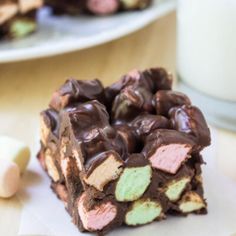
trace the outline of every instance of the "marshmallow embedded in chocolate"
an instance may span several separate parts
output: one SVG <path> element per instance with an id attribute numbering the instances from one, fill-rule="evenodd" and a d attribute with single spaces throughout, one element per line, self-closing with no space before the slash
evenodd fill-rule
<path id="1" fill-rule="evenodd" d="M 43 0 L 16 0 L 12 1 L 6 0 L 2 0 L 0 4 L 0 40 L 3 39 L 9 40 L 12 39 L 17 39 L 22 38 L 34 32 L 37 28 L 36 15 L 37 11 L 43 4 Z"/>
<path id="2" fill-rule="evenodd" d="M 59 88 L 55 93 L 54 91 L 52 98 L 50 102 L 50 107 L 58 111 L 74 103 L 81 103 L 92 100 L 104 101 L 104 90 L 103 86 L 99 80 L 81 81 L 73 79 L 70 79 L 66 81 L 64 85 Z"/>
<path id="3" fill-rule="evenodd" d="M 79 215 L 85 229 L 89 231 L 99 231 L 101 230 L 114 220 L 117 215 L 117 209 L 115 205 L 114 205 L 110 202 L 109 201 L 95 206 L 93 209 L 86 209 L 85 203 L 86 197 L 86 193 L 83 193 L 80 197 L 78 201 L 78 209 Z"/>
<path id="4" fill-rule="evenodd" d="M 151 90 L 153 85 L 152 86 L 152 82 L 150 85 L 150 81 L 145 80 L 144 76 L 143 78 L 143 73 L 137 70 L 132 70 L 121 78 L 120 80 L 105 88 L 105 92 L 106 100 L 112 103 L 115 98 L 121 91 L 127 87 L 136 85 L 135 86 L 140 85 L 138 86 L 144 87 L 149 90 Z"/>
<path id="5" fill-rule="evenodd" d="M 47 149 L 45 152 L 45 164 L 47 171 L 49 175 L 53 180 L 55 182 L 59 181 L 60 179 L 60 177 L 58 169 L 55 163 L 55 160 L 54 160 L 51 152 L 50 149 Z"/>
<path id="6" fill-rule="evenodd" d="M 119 153 L 122 157 L 124 157 L 127 151 L 126 152 L 126 147 L 123 140 L 122 139 L 113 128 L 109 127 L 106 127 L 108 128 L 104 130 L 100 129 L 95 129 L 90 131 L 92 132 L 88 135 L 84 136 L 82 141 L 83 143 L 83 147 L 85 155 L 85 159 L 88 160 L 94 156 L 98 153 L 109 150 L 114 150 Z"/>
<path id="7" fill-rule="evenodd" d="M 195 177 L 195 181 L 201 184 L 203 183 L 203 179 L 201 175 L 196 175 Z"/>
<path id="8" fill-rule="evenodd" d="M 89 136 L 89 133 L 91 130 L 100 128 L 102 129 L 109 125 L 109 116 L 104 105 L 95 100 L 88 102 L 69 107 L 69 108 L 61 112 L 60 114 L 62 122 L 66 123 L 70 123 L 76 137 L 79 138 L 85 136 Z M 64 116 L 62 115 L 66 116 L 68 117 L 62 117 Z M 64 124 L 67 125 L 69 124 Z"/>
<path id="9" fill-rule="evenodd" d="M 165 190 L 165 194 L 168 198 L 170 201 L 174 202 L 178 200 L 183 192 L 186 188 L 187 184 L 191 181 L 191 178 L 189 177 L 182 177 L 182 178 L 177 180 L 173 180 L 169 183 L 167 183 Z"/>
<path id="10" fill-rule="evenodd" d="M 95 14 L 100 15 L 108 15 L 113 13 L 117 11 L 118 11 L 119 7 L 119 0 L 87 0 L 87 7 L 89 11 Z"/>
<path id="11" fill-rule="evenodd" d="M 153 82 L 152 83 L 152 92 L 155 93 L 159 90 L 171 90 L 172 86 L 173 80 L 172 74 L 168 73 L 164 68 L 158 67 L 157 68 L 153 68 L 143 71 L 143 73 L 145 80 Z"/>
<path id="12" fill-rule="evenodd" d="M 123 8 L 126 9 L 130 10 L 131 9 L 143 9 L 147 7 L 149 4 L 150 6 L 151 1 L 149 0 L 120 0 Z"/>
<path id="13" fill-rule="evenodd" d="M 26 16 L 17 15 L 13 20 L 12 18 L 8 25 L 8 26 L 4 28 L 7 29 L 8 38 L 12 38 L 19 39 L 24 37 L 36 31 L 37 27 L 37 25 L 35 21 L 36 13 L 34 10 L 33 12 L 29 12 Z"/>
<path id="14" fill-rule="evenodd" d="M 170 125 L 168 119 L 163 116 L 148 114 L 144 114 L 137 116 L 134 120 L 130 122 L 130 127 L 131 125 L 135 129 L 137 133 L 140 137 L 144 138 L 153 132 L 154 130 L 159 129 L 169 128 Z"/>
<path id="15" fill-rule="evenodd" d="M 117 200 L 121 202 L 132 201 L 136 200 L 141 197 L 150 184 L 152 175 L 152 171 L 151 167 L 142 155 L 138 154 L 134 154 L 130 156 L 126 162 L 126 166 L 127 166 L 123 171 L 118 181 L 117 182 L 115 190 L 115 196 Z"/>
<path id="16" fill-rule="evenodd" d="M 110 100 L 114 99 L 112 110 L 112 117 L 113 123 L 117 123 L 128 122 L 132 120 L 142 112 L 146 112 L 153 113 L 154 111 L 153 103 L 152 101 L 153 93 L 161 89 L 163 90 L 167 90 L 171 89 L 172 83 L 172 77 L 164 69 L 160 68 L 155 68 L 141 72 L 137 71 L 133 71 L 128 74 L 121 79 L 121 81 L 109 87 L 110 88 L 105 91 Z M 119 89 L 121 90 L 119 93 Z"/>
<path id="17" fill-rule="evenodd" d="M 83 155 L 81 151 L 81 148 L 73 148 L 72 151 L 72 157 L 74 157 L 78 168 L 80 172 L 81 171 L 85 168 L 83 168 L 83 163 L 82 165 L 83 161 Z"/>
<path id="18" fill-rule="evenodd" d="M 184 94 L 183 93 L 169 90 L 161 90 L 157 92 L 154 97 L 154 102 L 156 110 L 156 113 L 160 115 L 168 116 L 168 113 L 171 108 L 183 105 L 191 105 L 191 103 L 188 97 Z"/>
<path id="19" fill-rule="evenodd" d="M 54 182 L 58 182 L 63 180 L 63 177 L 60 171 L 60 166 L 59 161 L 60 163 L 59 136 L 59 116 L 57 112 L 52 109 L 48 109 L 42 112 L 41 112 L 40 116 L 41 130 L 40 128 L 41 143 L 43 152 L 39 154 L 39 156 L 44 168 L 48 173 L 48 174 L 52 179 Z"/>
<path id="20" fill-rule="evenodd" d="M 194 139 L 197 143 L 200 149 L 209 145 L 210 145 L 211 140 L 210 135 L 210 131 L 208 127 L 205 119 L 202 113 L 197 107 L 188 105 L 183 105 L 183 106 L 171 109 L 170 112 L 171 121 L 173 128 L 179 131 L 187 134 Z"/>
<path id="21" fill-rule="evenodd" d="M 204 201 L 201 196 L 196 193 L 196 192 L 191 191 L 189 192 L 188 192 L 184 195 L 179 203 L 179 208 L 182 213 L 188 213 L 198 211 L 204 208 L 206 208 L 206 205 Z"/>
<path id="22" fill-rule="evenodd" d="M 117 179 L 122 171 L 123 162 L 119 155 L 116 152 L 112 151 L 108 151 L 97 155 L 86 164 L 87 169 L 84 177 L 84 181 L 89 185 L 95 187 L 98 191 L 103 191 L 104 186 L 111 181 Z"/>
<path id="23" fill-rule="evenodd" d="M 121 136 L 124 141 L 125 146 L 126 145 L 128 153 L 136 153 L 140 152 L 140 144 L 141 146 L 140 140 L 137 134 L 135 129 L 132 127 L 125 124 L 121 124 L 119 125 L 115 125 L 114 127 L 117 131 L 120 136 Z"/>
<path id="24" fill-rule="evenodd" d="M 44 146 L 46 146 L 49 141 L 57 139 L 59 138 L 59 116 L 57 112 L 54 110 L 52 109 L 48 109 L 40 113 L 40 134 L 41 140 Z"/>
<path id="25" fill-rule="evenodd" d="M 61 112 L 60 115 L 62 121 L 61 130 L 61 135 L 63 136 L 66 129 L 67 134 L 70 138 L 71 149 L 74 148 L 72 144 L 80 146 L 81 152 L 83 156 L 81 158 L 83 162 L 88 160 L 94 156 L 98 153 L 110 150 L 114 150 L 118 152 L 123 158 L 127 152 L 124 142 L 120 136 L 115 129 L 110 126 L 109 121 L 109 116 L 106 111 L 105 106 L 97 101 L 93 101 L 84 103 Z"/>
<path id="26" fill-rule="evenodd" d="M 0 5 L 0 25 L 1 25 L 14 18 L 18 15 L 19 16 L 21 15 L 23 18 L 24 14 L 25 14 L 33 10 L 35 10 L 39 8 L 43 5 L 43 1 L 41 0 L 20 0 L 16 1 L 2 1 Z"/>
<path id="27" fill-rule="evenodd" d="M 181 197 L 184 192 L 189 190 L 192 188 L 192 184 L 193 178 L 195 174 L 195 170 L 190 167 L 189 167 L 188 163 L 184 163 L 179 169 L 176 174 L 172 174 L 158 170 L 155 170 L 155 175 L 156 173 L 155 179 L 158 179 L 159 182 L 157 187 L 159 192 L 164 193 L 164 194 L 168 199 L 171 203 L 178 201 Z"/>
<path id="28" fill-rule="evenodd" d="M 125 218 L 125 222 L 127 225 L 134 226 L 146 224 L 151 222 L 161 217 L 162 215 L 162 207 L 160 203 L 156 200 L 148 199 L 143 198 L 145 199 L 140 199 L 136 201 L 133 203 L 132 204 L 130 208 L 127 212 Z"/>
<path id="29" fill-rule="evenodd" d="M 147 137 L 143 151 L 144 155 L 149 159 L 151 163 L 153 168 L 156 168 L 169 173 L 174 174 L 177 172 L 183 162 L 184 162 L 190 157 L 192 149 L 195 144 L 194 142 L 183 134 L 177 131 L 173 130 L 167 130 L 161 129 L 155 131 Z"/>
<path id="30" fill-rule="evenodd" d="M 131 121 L 138 115 L 142 112 L 148 112 L 152 113 L 154 110 L 154 108 L 152 104 L 152 94 L 150 91 L 143 87 L 137 86 L 130 86 L 125 88 L 121 91 L 119 95 L 117 95 L 114 101 L 112 108 L 112 112 L 111 116 L 113 123 L 120 124 L 118 123 L 123 123 Z"/>
<path id="31" fill-rule="evenodd" d="M 140 87 L 148 91 L 153 94 L 157 92 L 158 89 L 167 90 L 171 89 L 172 85 L 172 77 L 165 69 L 161 68 L 154 68 L 147 70 L 143 71 L 133 70 L 128 73 L 121 78 L 120 80 L 105 88 L 105 96 L 107 101 L 106 103 L 108 106 L 108 110 L 112 109 L 111 108 L 111 105 L 113 102 L 115 98 L 121 91 L 130 86 L 134 88 Z"/>
<path id="32" fill-rule="evenodd" d="M 60 162 L 63 158 L 64 159 L 67 157 L 71 156 L 71 153 L 68 147 L 70 144 L 69 145 L 70 139 L 68 137 L 62 136 L 60 139 Z"/>

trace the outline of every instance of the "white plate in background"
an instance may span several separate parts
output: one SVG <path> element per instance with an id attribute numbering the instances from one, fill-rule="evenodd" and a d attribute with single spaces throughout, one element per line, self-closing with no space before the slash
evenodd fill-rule
<path id="1" fill-rule="evenodd" d="M 47 7 L 39 11 L 39 31 L 24 39 L 10 42 L 5 41 L 0 43 L 0 62 L 11 62 L 37 58 L 56 55 L 64 53 L 87 48 L 107 42 L 116 39 L 140 29 L 155 20 L 174 10 L 176 6 L 176 0 L 154 0 L 154 4 L 149 8 L 142 11 L 128 12 L 106 17 L 84 16 L 71 17 L 69 16 L 58 16 L 58 17 L 50 15 Z"/>

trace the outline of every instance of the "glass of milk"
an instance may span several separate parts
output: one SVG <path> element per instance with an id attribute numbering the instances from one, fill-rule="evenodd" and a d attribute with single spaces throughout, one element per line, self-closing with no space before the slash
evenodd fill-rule
<path id="1" fill-rule="evenodd" d="M 178 0 L 178 37 L 177 54 L 178 76 L 180 80 L 180 88 L 192 96 L 194 103 L 201 107 L 208 117 L 209 121 L 218 126 L 236 131 L 236 0 Z"/>

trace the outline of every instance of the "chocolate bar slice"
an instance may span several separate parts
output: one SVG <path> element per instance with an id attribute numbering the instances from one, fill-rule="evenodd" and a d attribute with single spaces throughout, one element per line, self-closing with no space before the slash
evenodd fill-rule
<path id="1" fill-rule="evenodd" d="M 21 38 L 35 31 L 37 27 L 36 19 L 36 15 L 37 9 L 38 9 L 43 5 L 43 1 L 41 0 L 2 0 L 0 4 L 0 39 L 7 38 L 7 39 L 16 38 Z"/>
<path id="2" fill-rule="evenodd" d="M 133 70 L 123 77 L 117 82 L 105 88 L 98 79 L 87 81 L 72 79 L 67 80 L 53 95 L 49 105 L 50 107 L 41 113 L 41 147 L 38 157 L 41 164 L 51 179 L 51 187 L 58 197 L 64 204 L 74 223 L 80 230 L 103 234 L 123 225 L 138 226 L 165 219 L 170 215 L 186 215 L 190 213 L 203 214 L 207 213 L 207 205 L 204 195 L 201 167 L 204 162 L 200 153 L 206 146 L 210 145 L 210 132 L 204 117 L 200 110 L 192 104 L 188 97 L 181 93 L 172 91 L 172 77 L 164 68 L 154 68 L 144 71 Z"/>
<path id="3" fill-rule="evenodd" d="M 58 15 L 65 14 L 76 15 L 80 13 L 86 13 L 86 12 L 97 15 L 105 15 L 112 14 L 116 13 L 120 11 L 137 10 L 141 10 L 147 8 L 152 2 L 152 0 L 45 0 L 46 4 L 52 8 L 54 14 Z"/>

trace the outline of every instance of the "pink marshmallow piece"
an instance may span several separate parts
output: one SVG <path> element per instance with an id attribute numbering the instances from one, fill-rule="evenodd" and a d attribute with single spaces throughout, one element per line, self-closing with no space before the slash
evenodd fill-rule
<path id="1" fill-rule="evenodd" d="M 119 6 L 119 1 L 115 0 L 88 0 L 87 6 L 89 10 L 93 13 L 101 15 L 104 15 L 113 13 L 118 10 Z"/>
<path id="2" fill-rule="evenodd" d="M 154 154 L 149 159 L 153 167 L 172 174 L 175 174 L 183 162 L 188 158 L 188 154 L 191 150 L 191 146 L 184 144 L 171 144 L 167 145 L 164 145 L 158 148 Z"/>
<path id="3" fill-rule="evenodd" d="M 85 229 L 88 230 L 94 231 L 101 230 L 111 222 L 116 217 L 117 213 L 117 208 L 110 202 L 104 203 L 100 205 L 95 207 L 93 210 L 87 211 L 84 206 L 84 201 L 86 196 L 85 193 L 79 198 L 78 209 L 79 215 Z"/>

